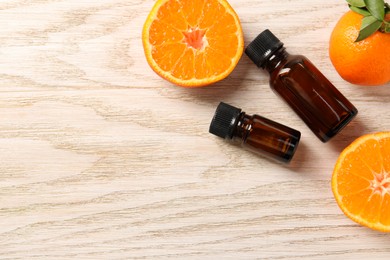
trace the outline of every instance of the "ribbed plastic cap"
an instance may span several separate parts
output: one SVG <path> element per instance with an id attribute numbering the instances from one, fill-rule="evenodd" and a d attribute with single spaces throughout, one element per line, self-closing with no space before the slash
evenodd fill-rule
<path id="1" fill-rule="evenodd" d="M 235 107 L 230 105 L 223 102 L 221 102 L 218 106 L 216 110 L 213 118 L 210 125 L 209 132 L 217 136 L 224 138 L 232 138 L 233 136 L 234 129 L 237 123 L 237 119 L 241 113 L 241 109 Z"/>
<path id="2" fill-rule="evenodd" d="M 245 52 L 248 56 L 258 67 L 262 67 L 267 59 L 278 49 L 284 45 L 272 32 L 267 29 L 261 33 L 249 44 L 245 50 Z"/>

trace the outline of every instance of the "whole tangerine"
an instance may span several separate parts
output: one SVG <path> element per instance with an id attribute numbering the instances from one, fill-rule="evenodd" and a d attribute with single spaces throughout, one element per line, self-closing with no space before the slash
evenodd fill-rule
<path id="1" fill-rule="evenodd" d="M 377 31 L 362 41 L 355 42 L 359 34 L 359 30 L 361 26 L 363 16 L 352 11 L 348 11 L 341 18 L 335 26 L 330 38 L 329 49 L 329 55 L 332 63 L 336 70 L 343 79 L 353 84 L 370 86 L 383 85 L 390 82 L 390 34 Z M 390 20 L 390 15 L 386 15 L 386 20 Z"/>

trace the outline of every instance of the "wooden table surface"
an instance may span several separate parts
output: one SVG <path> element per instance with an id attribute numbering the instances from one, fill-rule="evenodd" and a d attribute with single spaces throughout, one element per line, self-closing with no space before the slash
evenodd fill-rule
<path id="1" fill-rule="evenodd" d="M 328 55 L 328 41 L 333 27 L 341 15 L 349 9 L 343 0 L 297 0 L 291 1 L 229 0 L 241 20 L 246 44 L 264 29 L 269 28 L 284 42 L 290 53 L 306 55 L 359 109 L 358 117 L 335 138 L 326 144 L 321 143 L 285 103 L 269 89 L 267 74 L 259 70 L 243 55 L 237 67 L 228 78 L 212 86 L 199 89 L 186 89 L 174 86 L 157 76 L 149 67 L 144 57 L 141 39 L 142 26 L 153 4 L 154 0 L 4 0 L 0 4 L 0 259 L 9 259 L 268 259 L 390 259 L 390 236 L 361 227 L 344 216 L 333 198 L 330 186 L 331 174 L 338 155 L 354 139 L 363 134 L 390 129 L 390 85 L 379 87 L 358 87 L 343 81 L 331 65 Z M 303 135 L 296 156 L 289 165 L 279 164 L 246 151 L 208 133 L 209 123 L 220 100 L 230 103 L 250 113 L 256 113 L 300 130 Z"/>

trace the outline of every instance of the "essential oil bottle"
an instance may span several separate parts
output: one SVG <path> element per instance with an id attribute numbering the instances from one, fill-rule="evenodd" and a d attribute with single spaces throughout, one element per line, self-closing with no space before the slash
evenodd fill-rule
<path id="1" fill-rule="evenodd" d="M 239 143 L 244 147 L 256 153 L 284 162 L 289 162 L 292 158 L 300 140 L 301 133 L 298 131 L 258 115 L 248 115 L 240 109 L 225 103 L 221 102 L 217 108 L 210 125 L 209 132 L 217 136 Z"/>
<path id="2" fill-rule="evenodd" d="M 247 47 L 245 52 L 249 57 L 258 67 L 268 71 L 270 75 L 270 87 L 281 96 L 288 104 L 303 120 L 307 125 L 321 141 L 325 142 L 334 136 L 350 122 L 356 115 L 358 111 L 335 87 L 305 56 L 299 55 L 290 55 L 285 49 L 282 42 L 268 30 L 265 30 L 254 39 Z"/>

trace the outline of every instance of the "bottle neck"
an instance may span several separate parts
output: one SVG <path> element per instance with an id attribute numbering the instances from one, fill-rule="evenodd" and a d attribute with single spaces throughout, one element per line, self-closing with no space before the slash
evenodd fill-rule
<path id="1" fill-rule="evenodd" d="M 246 115 L 245 112 L 242 112 L 239 117 L 238 120 L 237 124 L 233 133 L 233 135 L 232 139 L 236 140 L 238 139 L 242 141 L 244 143 L 249 134 L 252 126 L 252 116 Z"/>
<path id="2" fill-rule="evenodd" d="M 271 55 L 267 60 L 262 67 L 263 69 L 267 70 L 270 74 L 282 64 L 284 60 L 286 60 L 289 55 L 283 46 L 282 46 Z"/>

